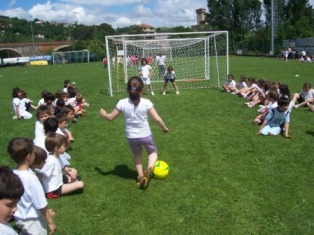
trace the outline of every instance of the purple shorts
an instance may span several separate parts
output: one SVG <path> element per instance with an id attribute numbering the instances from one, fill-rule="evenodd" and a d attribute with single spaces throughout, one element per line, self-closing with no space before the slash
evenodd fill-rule
<path id="1" fill-rule="evenodd" d="M 133 154 L 136 155 L 142 154 L 142 146 L 144 146 L 148 154 L 151 154 L 157 152 L 157 148 L 156 146 L 153 138 L 152 135 L 149 136 L 141 138 L 128 138 L 129 145 Z"/>

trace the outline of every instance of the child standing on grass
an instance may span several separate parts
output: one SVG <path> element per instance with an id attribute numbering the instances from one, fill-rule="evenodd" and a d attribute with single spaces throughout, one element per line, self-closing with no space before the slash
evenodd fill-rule
<path id="1" fill-rule="evenodd" d="M 24 188 L 22 183 L 18 176 L 13 173 L 12 170 L 7 167 L 0 167 L 0 234 L 7 235 L 18 235 L 13 229 L 9 223 L 8 223 L 12 218 L 17 209 L 17 204 L 22 196 L 24 192 Z"/>
<path id="2" fill-rule="evenodd" d="M 172 84 L 175 90 L 177 95 L 179 94 L 179 92 L 177 86 L 175 82 L 176 78 L 176 75 L 174 70 L 172 66 L 169 66 L 167 69 L 167 70 L 164 75 L 164 78 L 165 82 L 163 88 L 163 93 L 161 94 L 165 95 L 166 94 L 166 90 L 168 82 L 170 81 Z"/>
<path id="3" fill-rule="evenodd" d="M 54 198 L 58 198 L 62 195 L 78 191 L 83 189 L 84 185 L 83 181 L 76 181 L 69 183 L 63 184 L 63 176 L 62 167 L 59 160 L 59 156 L 64 153 L 66 149 L 67 143 L 66 137 L 56 133 L 51 133 L 46 136 L 45 145 L 46 149 L 49 153 L 45 164 L 41 170 L 39 171 L 42 176 L 42 182 L 46 196 L 51 199 Z M 68 168 L 63 170 L 65 171 L 69 170 L 70 171 L 74 168 Z M 72 173 L 68 172 L 69 176 Z"/>
<path id="4" fill-rule="evenodd" d="M 169 131 L 162 119 L 158 114 L 150 100 L 142 98 L 141 97 L 145 86 L 142 80 L 138 77 L 131 77 L 128 82 L 127 86 L 127 90 L 129 97 L 119 101 L 115 108 L 111 113 L 107 113 L 104 109 L 100 109 L 100 115 L 109 121 L 113 120 L 122 112 L 124 116 L 126 137 L 128 138 L 129 145 L 134 157 L 134 161 L 138 177 L 137 181 L 140 188 L 145 189 L 147 188 L 151 179 L 153 168 L 157 159 L 157 148 L 154 141 L 148 121 L 148 114 L 155 120 L 165 134 Z M 143 173 L 142 158 L 142 146 L 144 146 L 148 154 L 148 166 L 147 168 Z"/>
<path id="5" fill-rule="evenodd" d="M 282 130 L 284 131 L 283 135 L 287 138 L 290 138 L 289 133 L 290 114 L 291 110 L 289 109 L 290 99 L 289 97 L 285 96 L 280 96 L 277 102 L 278 106 L 278 107 L 273 109 L 267 114 L 266 119 L 265 119 L 260 127 L 258 134 L 265 135 L 269 135 L 271 136 L 280 134 Z M 282 128 L 283 125 L 283 129 Z"/>
<path id="6" fill-rule="evenodd" d="M 56 226 L 53 219 L 55 215 L 54 211 L 48 208 L 48 206 L 42 186 L 39 180 L 30 168 L 34 161 L 34 146 L 32 140 L 27 138 L 16 137 L 9 142 L 7 149 L 7 151 L 11 157 L 17 164 L 13 172 L 21 179 L 25 190 L 23 195 L 18 203 L 18 209 L 14 215 L 16 222 L 16 226 L 21 230 L 21 234 L 26 234 L 47 235 L 47 222 L 50 232 L 52 233 L 56 231 Z"/>
<path id="7" fill-rule="evenodd" d="M 154 94 L 151 82 L 151 78 L 153 71 L 151 67 L 148 63 L 146 58 L 142 58 L 141 61 L 141 65 L 138 69 L 139 74 L 145 85 L 149 86 L 151 93 L 151 95 L 155 95 Z"/>

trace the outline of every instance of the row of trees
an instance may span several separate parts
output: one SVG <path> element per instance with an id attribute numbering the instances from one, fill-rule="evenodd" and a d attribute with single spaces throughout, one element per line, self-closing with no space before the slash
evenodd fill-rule
<path id="1" fill-rule="evenodd" d="M 210 30 L 228 30 L 230 37 L 230 45 L 233 50 L 244 49 L 258 53 L 264 53 L 270 51 L 271 11 L 271 0 L 208 0 L 208 7 L 209 11 L 206 19 L 210 26 Z M 277 53 L 281 48 L 283 38 L 284 39 L 291 39 L 307 37 L 314 37 L 314 11 L 308 0 L 273 0 L 276 7 L 275 13 L 276 33 L 276 47 Z"/>
<path id="2" fill-rule="evenodd" d="M 88 26 L 76 23 L 74 24 L 70 24 L 47 22 L 43 22 L 38 19 L 36 19 L 29 21 L 17 18 L 12 18 L 4 16 L 0 16 L 0 43 L 29 42 L 36 41 L 34 42 L 45 41 L 72 41 L 72 46 L 71 50 L 76 50 L 89 49 L 92 54 L 95 54 L 97 59 L 102 59 L 105 50 L 104 47 L 104 39 L 106 35 L 125 34 L 143 34 L 144 32 L 141 27 L 134 25 L 117 29 L 113 29 L 111 25 L 105 23 L 99 24 L 101 25 Z M 172 32 L 182 32 L 191 31 L 191 28 L 187 28 L 180 26 L 169 29 L 157 29 L 158 32 L 164 30 Z M 69 51 L 69 48 L 65 49 Z M 45 38 L 40 37 L 41 35 Z"/>

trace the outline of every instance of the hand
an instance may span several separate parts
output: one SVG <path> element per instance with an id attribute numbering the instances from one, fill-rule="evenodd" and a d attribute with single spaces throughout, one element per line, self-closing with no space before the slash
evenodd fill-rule
<path id="1" fill-rule="evenodd" d="M 167 129 L 166 127 L 163 131 L 164 133 L 168 133 L 169 131 L 168 127 Z"/>
<path id="2" fill-rule="evenodd" d="M 71 177 L 71 179 L 76 179 L 77 175 L 77 170 L 73 168 L 70 168 L 70 169 L 66 171 L 67 175 Z"/>
<path id="3" fill-rule="evenodd" d="M 49 213 L 51 217 L 55 217 L 55 211 L 52 209 L 48 209 L 48 213 Z"/>
<path id="4" fill-rule="evenodd" d="M 52 233 L 56 232 L 57 228 L 54 222 L 50 222 L 52 223 L 48 223 L 49 230 L 50 230 L 49 234 L 54 234 Z"/>
<path id="5" fill-rule="evenodd" d="M 100 116 L 103 116 L 107 114 L 105 110 L 102 108 L 101 108 L 99 112 Z"/>

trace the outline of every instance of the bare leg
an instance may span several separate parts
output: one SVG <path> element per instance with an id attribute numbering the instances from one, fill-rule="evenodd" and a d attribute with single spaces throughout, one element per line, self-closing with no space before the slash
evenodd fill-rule
<path id="1" fill-rule="evenodd" d="M 139 177 L 143 177 L 143 173 L 142 160 L 142 155 L 135 155 L 134 158 L 134 162 L 138 176 Z"/>
<path id="2" fill-rule="evenodd" d="M 150 154 L 148 157 L 148 169 L 153 169 L 156 162 L 158 158 L 156 151 L 155 153 Z"/>
<path id="3" fill-rule="evenodd" d="M 62 195 L 70 193 L 76 191 L 80 189 L 83 189 L 84 185 L 85 184 L 81 181 L 74 181 L 76 182 L 65 184 L 63 184 L 61 193 Z"/>

